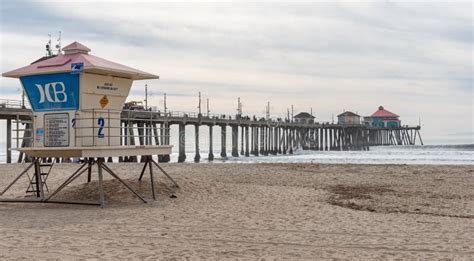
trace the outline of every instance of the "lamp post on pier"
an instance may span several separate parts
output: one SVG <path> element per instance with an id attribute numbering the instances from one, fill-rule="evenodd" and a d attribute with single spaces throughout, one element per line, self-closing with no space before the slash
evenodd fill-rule
<path id="1" fill-rule="evenodd" d="M 148 110 L 148 86 L 149 85 L 145 84 L 145 110 Z"/>
<path id="2" fill-rule="evenodd" d="M 199 118 L 202 114 L 201 113 L 201 92 L 198 93 L 199 98 L 198 107 L 197 106 L 198 110 L 198 116 Z"/>

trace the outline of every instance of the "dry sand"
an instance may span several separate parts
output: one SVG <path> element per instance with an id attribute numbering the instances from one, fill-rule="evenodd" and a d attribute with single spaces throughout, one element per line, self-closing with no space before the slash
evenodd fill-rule
<path id="1" fill-rule="evenodd" d="M 182 188 L 174 192 L 169 182 L 161 175 L 157 180 L 158 200 L 149 204 L 143 204 L 116 182 L 106 175 L 107 209 L 90 206 L 43 204 L 20 204 L 0 203 L 0 259 L 146 259 L 167 258 L 256 259 L 314 259 L 337 258 L 362 259 L 418 259 L 449 258 L 474 259 L 474 166 L 343 165 L 293 164 L 167 164 L 163 167 L 178 181 Z M 136 181 L 142 165 L 134 163 L 110 164 L 117 173 L 150 199 L 148 176 L 142 183 Z M 61 198 L 94 200 L 98 198 L 96 181 L 85 185 L 86 176 L 82 176 L 57 197 Z M 63 163 L 54 169 L 48 182 L 50 189 L 54 189 L 76 165 Z M 24 166 L 18 165 L 0 165 L 0 188 L 4 188 Z M 26 179 L 3 197 L 21 197 L 25 189 Z M 178 198 L 169 198 L 174 193 Z"/>

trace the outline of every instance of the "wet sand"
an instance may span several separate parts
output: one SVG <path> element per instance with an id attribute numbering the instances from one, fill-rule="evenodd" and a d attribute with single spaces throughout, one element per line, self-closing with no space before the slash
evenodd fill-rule
<path id="1" fill-rule="evenodd" d="M 416 259 L 451 258 L 474 259 L 474 166 L 359 165 L 277 164 L 165 164 L 164 167 L 182 187 L 176 191 L 161 174 L 157 179 L 158 200 L 144 205 L 116 181 L 106 175 L 105 187 L 108 204 L 105 209 L 89 206 L 46 204 L 20 204 L 0 203 L 0 259 L 118 259 L 192 258 L 229 259 L 253 259 L 257 258 L 308 259 L 342 258 L 357 259 Z M 96 173 L 91 183 L 86 184 L 86 174 L 58 194 L 57 199 L 98 200 Z M 142 164 L 132 163 L 110 164 L 112 169 L 148 198 L 151 198 L 148 175 L 141 183 L 137 181 Z M 48 186 L 52 191 L 65 179 L 76 164 L 58 164 L 49 177 Z M 24 167 L 20 164 L 0 165 L 0 189 L 4 188 Z M 3 197 L 23 197 L 27 182 L 25 177 Z"/>

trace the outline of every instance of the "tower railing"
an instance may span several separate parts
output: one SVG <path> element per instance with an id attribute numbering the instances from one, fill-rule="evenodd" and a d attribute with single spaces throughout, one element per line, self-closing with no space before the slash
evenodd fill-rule
<path id="1" fill-rule="evenodd" d="M 131 111 L 124 111 L 129 113 L 124 113 L 120 110 L 98 109 L 92 109 L 88 110 L 80 110 L 76 112 L 74 120 L 74 137 L 76 146 L 114 146 L 135 145 L 137 137 L 140 145 L 154 145 L 163 144 L 164 140 L 169 140 L 169 127 L 162 127 L 157 118 L 156 112 L 150 111 L 140 111 L 140 117 L 135 117 Z"/>

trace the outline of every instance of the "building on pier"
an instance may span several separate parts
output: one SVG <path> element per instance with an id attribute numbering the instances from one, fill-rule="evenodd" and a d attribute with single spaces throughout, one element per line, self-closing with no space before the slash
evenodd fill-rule
<path id="1" fill-rule="evenodd" d="M 309 113 L 305 112 L 302 112 L 294 116 L 294 119 L 295 123 L 308 124 L 313 124 L 314 122 L 315 117 Z"/>
<path id="2" fill-rule="evenodd" d="M 387 110 L 382 106 L 379 106 L 378 110 L 371 115 L 372 116 L 364 117 L 364 124 L 369 126 L 376 127 L 394 128 L 398 128 L 401 126 L 401 122 L 398 115 Z"/>
<path id="3" fill-rule="evenodd" d="M 361 119 L 360 115 L 357 114 L 350 111 L 346 111 L 338 115 L 337 116 L 338 120 L 338 124 L 344 125 L 348 125 L 361 124 Z"/>

